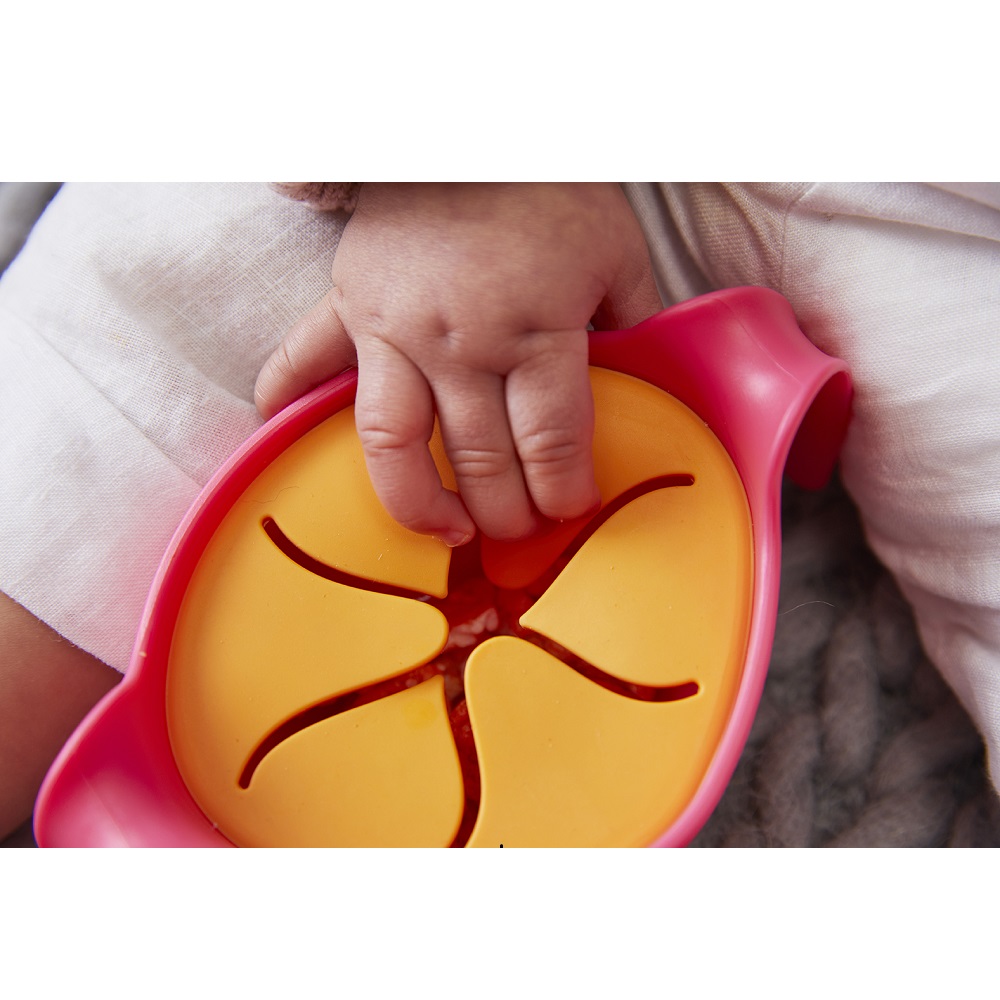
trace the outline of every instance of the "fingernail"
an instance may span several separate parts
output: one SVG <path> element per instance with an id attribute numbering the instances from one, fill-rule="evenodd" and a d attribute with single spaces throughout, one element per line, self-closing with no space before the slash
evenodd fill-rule
<path id="1" fill-rule="evenodd" d="M 451 530 L 439 533 L 435 536 L 450 548 L 454 548 L 462 546 L 471 540 L 472 535 L 466 532 L 459 530 Z"/>

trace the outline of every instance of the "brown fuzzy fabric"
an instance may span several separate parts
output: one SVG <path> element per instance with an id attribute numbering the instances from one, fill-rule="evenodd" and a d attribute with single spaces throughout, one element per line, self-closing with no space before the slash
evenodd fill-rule
<path id="1" fill-rule="evenodd" d="M 361 187 L 361 183 L 299 182 L 273 183 L 273 188 L 282 195 L 296 201 L 306 202 L 318 211 L 337 211 L 352 212 L 356 206 Z"/>

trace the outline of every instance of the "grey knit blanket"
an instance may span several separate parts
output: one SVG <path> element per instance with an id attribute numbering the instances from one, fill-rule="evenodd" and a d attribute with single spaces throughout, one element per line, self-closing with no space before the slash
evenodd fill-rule
<path id="1" fill-rule="evenodd" d="M 974 847 L 1000 846 L 1000 803 L 986 775 L 982 742 L 964 711 L 921 649 L 910 611 L 891 578 L 867 549 L 853 506 L 836 481 L 819 493 L 808 493 L 786 485 L 782 503 L 783 527 L 782 581 L 774 649 L 761 703 L 748 743 L 725 795 L 693 846 L 943 846 Z M 57 186 L 0 184 L 0 272 L 12 259 Z M 32 846 L 28 825 L 0 846 Z"/>
<path id="2" fill-rule="evenodd" d="M 1000 846 L 1000 802 L 986 774 L 982 741 L 965 712 L 920 647 L 911 612 L 891 577 L 866 546 L 854 508 L 837 482 L 813 495 L 786 483 L 782 503 L 783 531 L 782 578 L 775 641 L 766 684 L 751 735 L 732 780 L 717 809 L 696 840 L 695 846 Z"/>

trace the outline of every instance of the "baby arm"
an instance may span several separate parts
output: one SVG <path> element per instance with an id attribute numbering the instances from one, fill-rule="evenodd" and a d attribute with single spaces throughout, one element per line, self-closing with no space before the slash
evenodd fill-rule
<path id="1" fill-rule="evenodd" d="M 593 412 L 587 369 L 587 324 L 606 329 L 633 325 L 661 308 L 643 235 L 619 186 L 611 184 L 553 185 L 365 185 L 340 243 L 332 271 L 333 288 L 287 335 L 259 374 L 256 390 L 257 409 L 267 418 L 310 389 L 353 364 L 358 364 L 357 425 L 373 486 L 387 511 L 404 526 L 455 545 L 471 539 L 477 527 L 491 537 L 507 539 L 530 535 L 542 517 L 564 520 L 586 513 L 599 503 L 591 459 Z M 436 414 L 460 496 L 443 488 L 427 447 Z"/>

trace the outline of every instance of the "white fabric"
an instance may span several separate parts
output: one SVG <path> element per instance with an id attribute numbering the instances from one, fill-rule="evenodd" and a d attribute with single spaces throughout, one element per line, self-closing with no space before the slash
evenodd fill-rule
<path id="1" fill-rule="evenodd" d="M 58 194 L 0 284 L 0 564 L 0 588 L 70 640 L 120 670 L 127 666 L 140 614 L 153 574 L 179 520 L 213 471 L 260 424 L 252 400 L 256 372 L 292 322 L 313 305 L 329 287 L 329 271 L 346 217 L 317 214 L 276 194 L 265 185 L 142 185 L 68 185 Z"/>
<path id="2" fill-rule="evenodd" d="M 849 362 L 856 390 L 854 417 L 842 458 L 843 481 L 859 508 L 869 544 L 895 576 L 914 609 L 923 644 L 985 736 L 994 784 L 1000 786 L 1000 184 L 666 184 L 630 187 L 630 196 L 647 234 L 665 301 L 675 302 L 716 287 L 751 284 L 771 286 L 789 299 L 805 333 L 822 349 Z"/>

